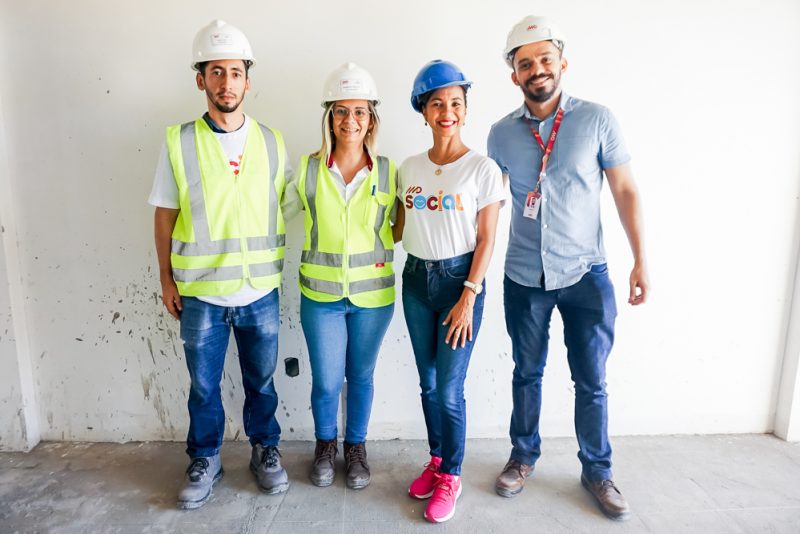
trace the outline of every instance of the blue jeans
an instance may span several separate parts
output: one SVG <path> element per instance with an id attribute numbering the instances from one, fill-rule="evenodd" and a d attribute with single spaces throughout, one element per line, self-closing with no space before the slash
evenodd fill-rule
<path id="1" fill-rule="evenodd" d="M 608 420 L 605 366 L 614 341 L 614 322 L 617 314 L 613 287 L 605 264 L 595 265 L 575 284 L 569 287 L 550 291 L 518 284 L 506 276 L 504 280 L 504 302 L 507 329 L 512 341 L 515 368 L 513 374 L 513 410 L 510 427 L 510 435 L 513 447 L 511 457 L 525 464 L 533 465 L 540 456 L 539 420 L 540 416 L 542 379 L 547 357 L 550 319 L 555 306 L 559 309 L 564 325 L 564 337 L 568 352 L 567 356 L 575 391 L 574 421 L 583 473 L 590 480 L 611 479 L 611 451 L 607 431 Z"/>
<path id="2" fill-rule="evenodd" d="M 472 252 L 464 255 L 437 261 L 428 261 L 417 258 L 409 254 L 403 273 L 403 290 L 402 294 L 405 317 L 415 355 L 420 381 L 422 406 L 426 424 L 431 455 L 440 456 L 442 460 L 440 472 L 460 476 L 465 447 L 466 425 L 466 403 L 464 397 L 464 384 L 470 358 L 481 324 L 485 291 L 476 297 L 473 312 L 473 340 L 454 350 L 444 340 L 449 327 L 441 325 L 449 312 L 457 302 L 464 289 L 463 283 L 468 276 L 472 261 Z"/>
<path id="3" fill-rule="evenodd" d="M 345 442 L 352 444 L 363 443 L 366 439 L 373 398 L 373 375 L 380 346 L 394 311 L 394 303 L 383 307 L 369 308 L 356 306 L 346 298 L 330 303 L 318 302 L 301 295 L 301 322 L 308 347 L 312 374 L 311 406 L 315 425 L 315 437 L 320 440 L 332 440 L 338 438 L 337 417 L 339 398 L 344 379 L 347 381 L 346 422 Z"/>
<path id="4" fill-rule="evenodd" d="M 277 358 L 279 322 L 279 290 L 275 290 L 250 305 L 239 307 L 225 307 L 209 304 L 192 297 L 182 297 L 183 308 L 180 324 L 180 331 L 191 381 L 188 405 L 190 420 L 186 452 L 191 458 L 213 456 L 219 452 L 224 436 L 225 417 L 221 399 L 220 386 L 231 327 L 236 338 L 245 397 L 243 413 L 244 430 L 252 445 L 277 445 L 280 437 L 280 427 L 275 417 L 278 401 L 273 379 Z"/>

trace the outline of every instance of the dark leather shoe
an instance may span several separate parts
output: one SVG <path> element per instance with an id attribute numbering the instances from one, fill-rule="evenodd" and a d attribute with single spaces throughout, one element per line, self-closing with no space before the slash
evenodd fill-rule
<path id="1" fill-rule="evenodd" d="M 367 462 L 367 455 L 365 447 L 365 443 L 351 444 L 344 442 L 344 454 L 346 466 L 346 483 L 348 488 L 355 489 L 361 489 L 370 484 L 370 473 L 369 466 Z"/>
<path id="2" fill-rule="evenodd" d="M 612 480 L 590 481 L 583 475 L 581 475 L 581 482 L 584 488 L 588 490 L 595 498 L 602 512 L 611 519 L 618 520 L 627 520 L 630 516 L 630 510 L 627 502 Z"/>
<path id="3" fill-rule="evenodd" d="M 333 483 L 335 475 L 334 461 L 338 451 L 336 439 L 331 440 L 317 440 L 315 452 L 315 456 L 310 475 L 310 479 L 314 485 L 321 487 L 329 486 Z"/>
<path id="4" fill-rule="evenodd" d="M 533 465 L 524 464 L 514 459 L 509 459 L 502 472 L 497 478 L 495 488 L 497 493 L 501 496 L 509 498 L 515 496 L 521 492 L 524 486 L 525 480 L 532 473 L 534 469 Z"/>

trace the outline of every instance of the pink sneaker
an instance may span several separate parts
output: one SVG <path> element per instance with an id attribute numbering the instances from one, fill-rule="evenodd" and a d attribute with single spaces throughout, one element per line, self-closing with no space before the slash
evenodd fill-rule
<path id="1" fill-rule="evenodd" d="M 417 499 L 426 499 L 431 496 L 438 481 L 438 473 L 442 458 L 435 456 L 431 456 L 431 461 L 424 465 L 425 469 L 420 476 L 411 483 L 408 491 L 410 496 Z"/>
<path id="2" fill-rule="evenodd" d="M 455 512 L 456 506 L 456 502 L 461 493 L 462 488 L 460 478 L 461 477 L 447 474 L 438 474 L 439 479 L 432 496 L 425 510 L 424 516 L 428 521 L 436 523 L 444 522 L 452 518 Z"/>

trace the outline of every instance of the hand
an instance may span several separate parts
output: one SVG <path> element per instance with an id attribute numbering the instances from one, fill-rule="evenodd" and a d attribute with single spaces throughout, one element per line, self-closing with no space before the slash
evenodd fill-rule
<path id="1" fill-rule="evenodd" d="M 167 310 L 172 316 L 178 320 L 180 320 L 180 316 L 182 311 L 182 305 L 181 298 L 174 280 L 171 279 L 162 281 L 162 301 Z"/>
<path id="2" fill-rule="evenodd" d="M 645 267 L 637 263 L 634 267 L 630 275 L 629 282 L 629 287 L 630 285 L 628 303 L 635 306 L 645 303 L 648 295 L 649 287 L 648 279 Z"/>
<path id="3" fill-rule="evenodd" d="M 447 344 L 451 344 L 451 348 L 455 350 L 460 341 L 460 345 L 463 349 L 467 340 L 472 341 L 473 337 L 472 327 L 473 307 L 475 296 L 470 289 L 465 289 L 457 303 L 453 307 L 448 314 L 442 324 L 445 326 L 450 325 L 444 341 Z"/>

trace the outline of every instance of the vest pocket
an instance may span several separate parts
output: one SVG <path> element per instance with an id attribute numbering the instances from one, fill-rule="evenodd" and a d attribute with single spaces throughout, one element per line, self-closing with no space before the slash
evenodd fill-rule
<path id="1" fill-rule="evenodd" d="M 378 204 L 386 206 L 390 206 L 394 199 L 394 195 L 389 193 L 385 193 L 380 191 L 376 191 L 374 197 Z"/>
<path id="2" fill-rule="evenodd" d="M 392 195 L 378 191 L 376 191 L 374 195 L 371 195 L 372 201 L 367 204 L 365 210 L 365 217 L 364 224 L 368 226 L 382 226 L 383 220 L 388 210 L 390 209 L 393 199 Z"/>

